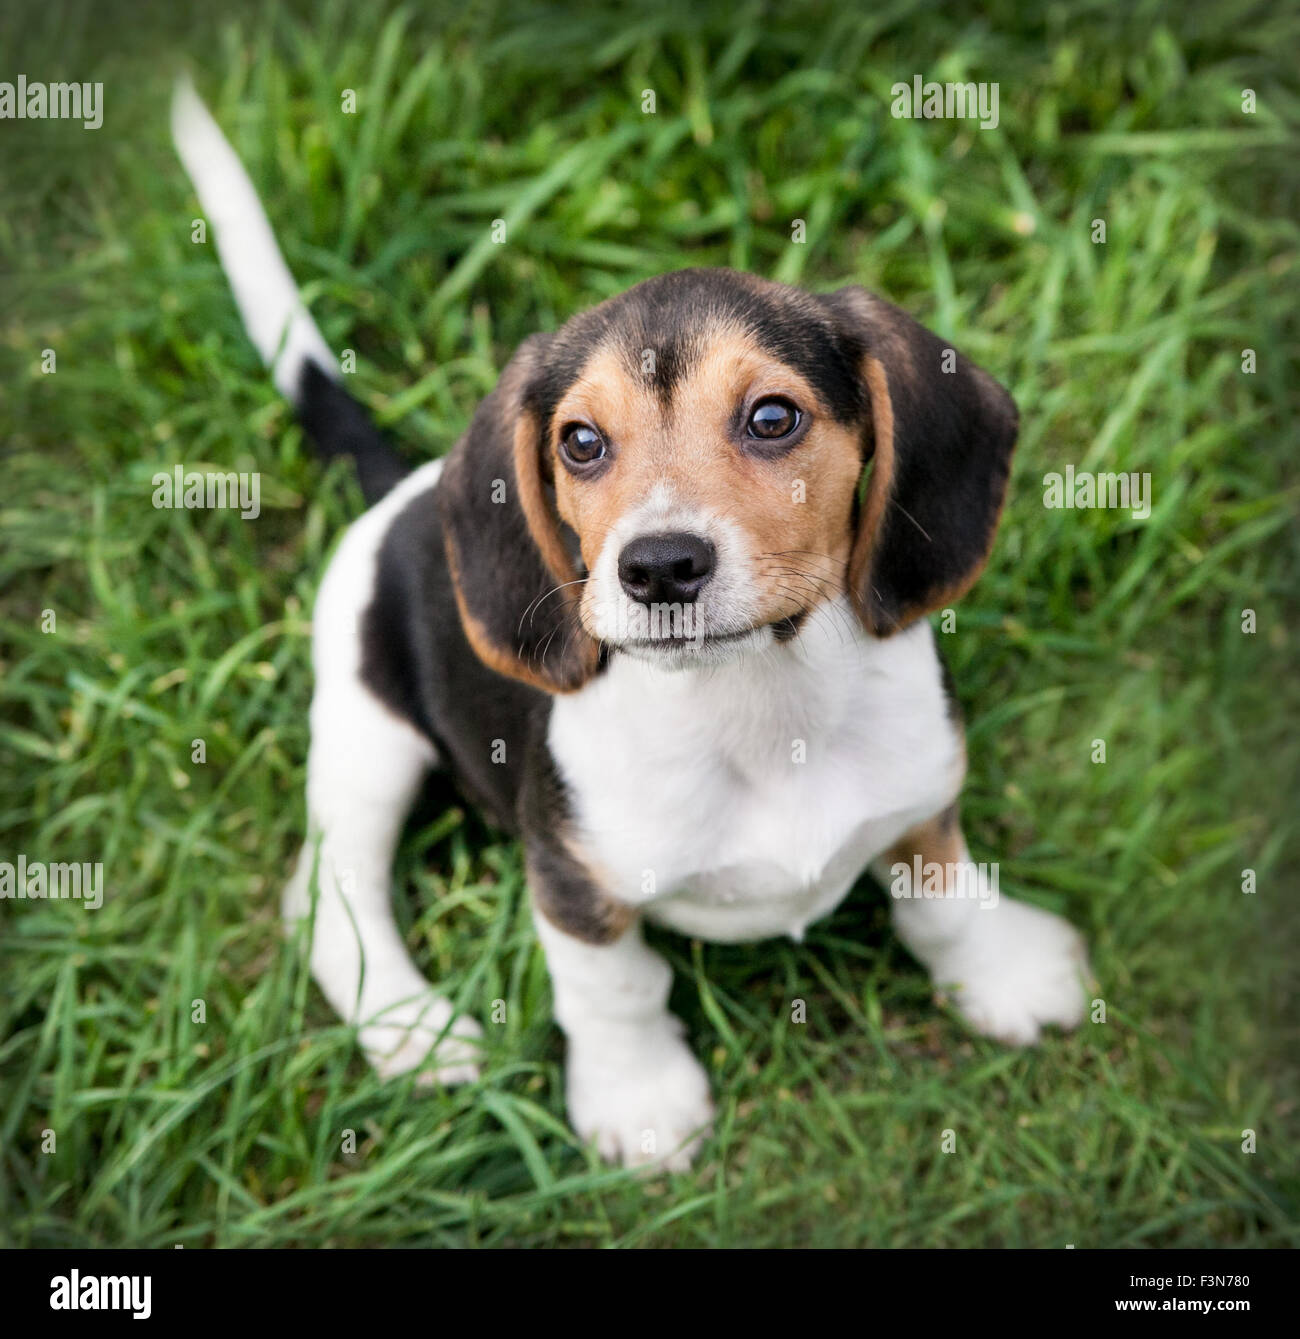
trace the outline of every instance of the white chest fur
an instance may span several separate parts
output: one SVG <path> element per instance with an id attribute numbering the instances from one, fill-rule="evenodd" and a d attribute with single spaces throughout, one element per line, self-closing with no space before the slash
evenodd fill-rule
<path id="1" fill-rule="evenodd" d="M 867 863 L 911 826 L 950 804 L 960 788 L 964 763 L 960 733 L 949 721 L 932 631 L 924 621 L 884 642 L 866 636 L 843 604 L 814 613 L 795 642 L 729 664 L 699 670 L 665 671 L 620 655 L 598 679 L 578 693 L 556 699 L 550 723 L 549 745 L 573 798 L 576 836 L 616 897 L 681 932 L 711 940 L 736 941 L 786 934 L 798 938 L 809 923 L 834 909 Z"/>

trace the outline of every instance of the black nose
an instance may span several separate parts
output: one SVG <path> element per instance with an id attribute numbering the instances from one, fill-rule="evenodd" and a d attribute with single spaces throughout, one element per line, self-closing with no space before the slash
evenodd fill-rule
<path id="1" fill-rule="evenodd" d="M 701 537 L 683 532 L 639 537 L 625 545 L 619 557 L 618 569 L 621 584 L 631 598 L 643 604 L 694 602 L 714 569 L 716 553 L 713 544 Z"/>

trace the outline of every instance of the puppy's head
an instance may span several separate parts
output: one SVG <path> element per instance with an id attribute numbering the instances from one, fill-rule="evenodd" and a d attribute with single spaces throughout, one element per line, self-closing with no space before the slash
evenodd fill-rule
<path id="1" fill-rule="evenodd" d="M 438 493 L 462 621 L 478 655 L 495 668 L 554 692 L 578 688 L 595 669 L 602 647 L 672 667 L 716 662 L 797 637 L 801 622 L 816 605 L 846 593 L 868 632 L 884 637 L 963 593 L 984 566 L 1000 511 L 1016 432 L 1015 403 L 996 382 L 900 310 L 858 288 L 822 297 L 726 270 L 685 270 L 650 280 L 523 345 L 450 457 Z"/>

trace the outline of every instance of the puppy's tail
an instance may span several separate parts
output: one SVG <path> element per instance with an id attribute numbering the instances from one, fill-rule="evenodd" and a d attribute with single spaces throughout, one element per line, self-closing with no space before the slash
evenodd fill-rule
<path id="1" fill-rule="evenodd" d="M 373 504 L 410 471 L 361 405 L 340 387 L 338 363 L 302 302 L 248 174 L 186 75 L 175 86 L 171 114 L 173 140 L 213 232 L 217 250 L 248 333 L 282 394 L 294 404 L 298 417 L 325 460 L 345 455 L 354 458 L 362 493 Z"/>

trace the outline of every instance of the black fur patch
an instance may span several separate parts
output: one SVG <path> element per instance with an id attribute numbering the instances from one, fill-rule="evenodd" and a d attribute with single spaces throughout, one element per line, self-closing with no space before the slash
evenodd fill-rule
<path id="1" fill-rule="evenodd" d="M 990 549 L 1005 494 L 1018 427 L 1015 401 L 996 381 L 899 308 L 852 287 L 820 299 L 841 324 L 845 342 L 859 351 L 859 359 L 875 358 L 885 370 L 893 422 L 893 461 L 886 504 L 864 586 L 854 594 L 865 625 L 878 635 L 888 635 L 947 598 L 957 598 L 976 577 Z"/>
<path id="2" fill-rule="evenodd" d="M 654 352 L 653 386 L 666 402 L 703 350 L 709 333 L 731 323 L 749 333 L 769 354 L 796 369 L 815 387 L 837 420 L 851 424 L 861 417 L 866 403 L 858 369 L 841 340 L 834 321 L 819 300 L 794 288 L 770 284 L 727 269 L 685 269 L 650 279 L 570 320 L 548 345 L 545 367 L 533 381 L 529 399 L 547 425 L 559 402 L 595 352 L 612 347 L 619 353 L 631 376 L 642 377 L 644 351 Z"/>
<path id="3" fill-rule="evenodd" d="M 551 924 L 583 942 L 598 945 L 611 943 L 620 938 L 630 921 L 632 913 L 607 895 L 563 838 L 571 823 L 572 809 L 568 788 L 559 774 L 545 740 L 545 721 L 533 720 L 535 736 L 528 757 L 519 809 L 525 831 L 525 851 L 531 894 L 538 909 Z"/>
<path id="4" fill-rule="evenodd" d="M 963 725 L 963 710 L 957 694 L 956 685 L 948 661 L 941 648 L 937 637 L 933 638 L 935 653 L 940 667 L 942 684 L 945 697 L 947 718 L 956 728 L 961 729 Z"/>
<path id="5" fill-rule="evenodd" d="M 475 655 L 462 628 L 454 598 L 433 487 L 413 498 L 395 519 L 379 550 L 374 596 L 362 619 L 362 679 L 389 707 L 429 737 L 469 798 L 485 808 L 494 821 L 511 833 L 519 833 L 517 806 L 525 758 L 534 719 L 549 716 L 550 698 L 541 691 L 492 671 Z"/>
<path id="6" fill-rule="evenodd" d="M 362 493 L 367 503 L 372 506 L 409 472 L 409 468 L 385 435 L 372 421 L 367 411 L 332 378 L 309 359 L 301 370 L 295 404 L 296 414 L 323 459 L 330 460 L 343 456 L 353 457 Z"/>
<path id="7" fill-rule="evenodd" d="M 437 510 L 456 565 L 456 580 L 482 654 L 543 687 L 560 691 L 577 688 L 590 676 L 595 650 L 576 617 L 576 591 L 549 570 L 527 523 L 514 459 L 515 432 L 522 419 L 534 433 L 533 412 L 525 406 L 526 389 L 542 365 L 549 365 L 552 339 L 534 335 L 522 344 L 495 388 L 481 403 L 468 429 L 449 456 L 437 492 Z M 557 529 L 557 540 L 564 546 L 567 537 Z"/>

